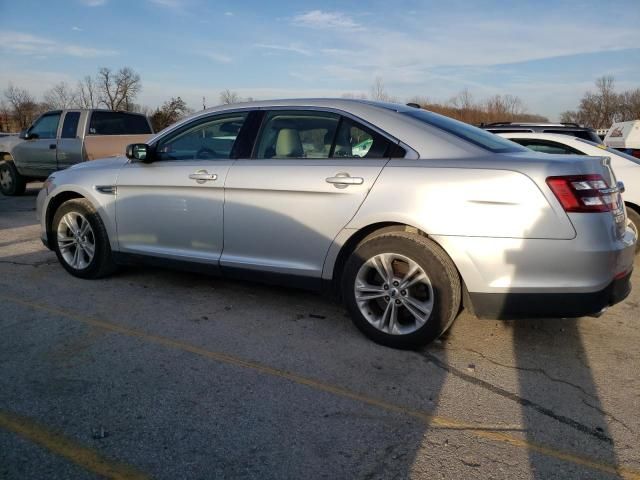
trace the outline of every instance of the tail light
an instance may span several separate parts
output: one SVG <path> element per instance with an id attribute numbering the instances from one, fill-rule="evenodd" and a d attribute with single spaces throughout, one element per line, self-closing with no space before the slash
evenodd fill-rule
<path id="1" fill-rule="evenodd" d="M 579 212 L 583 213 L 594 212 L 607 212 L 617 209 L 617 188 L 609 188 L 601 175 L 594 174 L 592 175 L 556 176 L 546 178 L 548 185 L 559 201 L 566 212 Z"/>

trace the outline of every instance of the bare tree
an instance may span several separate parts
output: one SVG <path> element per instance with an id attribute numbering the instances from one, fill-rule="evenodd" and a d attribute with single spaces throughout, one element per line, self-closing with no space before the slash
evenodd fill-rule
<path id="1" fill-rule="evenodd" d="M 365 100 L 369 97 L 364 93 L 360 93 L 346 92 L 341 95 L 341 98 L 350 99 L 358 99 Z"/>
<path id="2" fill-rule="evenodd" d="M 77 89 L 78 103 L 81 108 L 95 108 L 99 105 L 99 101 L 96 83 L 94 79 L 89 74 L 79 81 Z"/>
<path id="3" fill-rule="evenodd" d="M 11 123 L 12 118 L 10 109 L 4 99 L 0 99 L 0 132 L 7 132 L 11 131 L 12 121 Z"/>
<path id="4" fill-rule="evenodd" d="M 390 97 L 385 88 L 385 85 L 382 77 L 376 76 L 373 84 L 371 87 L 371 99 L 379 101 L 389 101 Z"/>
<path id="5" fill-rule="evenodd" d="M 78 104 L 78 94 L 66 82 L 62 81 L 45 92 L 43 96 L 45 105 L 46 104 L 49 109 L 64 109 L 76 107 Z"/>
<path id="6" fill-rule="evenodd" d="M 620 121 L 624 121 L 640 119 L 640 88 L 633 90 L 629 90 L 620 94 Z"/>
<path id="7" fill-rule="evenodd" d="M 23 129 L 29 126 L 37 115 L 42 111 L 41 107 L 36 102 L 33 96 L 25 89 L 13 86 L 11 82 L 4 92 L 4 95 L 11 109 L 13 118 L 16 125 L 19 129 Z"/>
<path id="8" fill-rule="evenodd" d="M 115 72 L 105 66 L 99 70 L 96 81 L 97 87 L 99 94 L 99 103 L 104 105 L 111 110 L 130 110 L 135 106 L 134 101 L 141 89 L 141 83 L 140 76 L 128 67 L 123 67 L 119 71 Z"/>
<path id="9" fill-rule="evenodd" d="M 237 103 L 241 100 L 240 99 L 239 95 L 235 92 L 228 89 L 225 89 L 225 90 L 221 92 L 219 97 L 222 104 L 230 104 Z"/>

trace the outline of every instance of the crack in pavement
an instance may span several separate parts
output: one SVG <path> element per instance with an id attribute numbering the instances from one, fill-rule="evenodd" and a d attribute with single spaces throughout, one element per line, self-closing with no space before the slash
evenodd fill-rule
<path id="1" fill-rule="evenodd" d="M 580 391 L 585 395 L 595 400 L 597 400 L 596 396 L 588 392 L 581 387 L 566 380 L 554 377 L 548 374 L 544 369 L 538 368 L 532 368 L 503 364 L 473 349 L 465 348 L 465 350 L 480 356 L 483 359 L 497 366 L 521 371 L 525 371 L 539 373 L 543 375 L 553 382 L 561 383 L 574 388 Z"/>
<path id="2" fill-rule="evenodd" d="M 514 393 L 485 381 L 465 373 L 430 353 L 423 351 L 417 353 L 427 361 L 432 363 L 437 367 L 462 380 L 485 389 L 504 398 L 508 399 L 515 402 L 524 407 L 528 407 L 543 415 L 555 420 L 563 424 L 580 432 L 595 438 L 612 446 L 614 440 L 603 432 L 565 416 L 557 414 L 552 410 L 544 406 L 522 397 Z"/>
<path id="3" fill-rule="evenodd" d="M 45 260 L 38 262 L 31 263 L 15 261 L 5 260 L 0 260 L 0 264 L 8 264 L 20 266 L 28 266 L 37 267 L 45 265 L 53 265 L 57 263 L 57 260 Z"/>
<path id="4" fill-rule="evenodd" d="M 618 423 L 628 430 L 629 432 L 634 433 L 635 433 L 628 425 L 607 411 L 602 409 L 595 405 L 593 405 L 589 403 L 583 399 L 581 399 L 584 404 L 589 407 L 592 408 L 601 414 L 610 418 L 614 421 Z"/>

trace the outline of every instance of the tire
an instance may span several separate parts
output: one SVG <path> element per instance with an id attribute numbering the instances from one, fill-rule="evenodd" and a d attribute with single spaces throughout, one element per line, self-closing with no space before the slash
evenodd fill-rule
<path id="1" fill-rule="evenodd" d="M 635 227 L 636 235 L 637 237 L 640 233 L 640 215 L 637 211 L 630 207 L 626 207 L 627 217 L 632 223 L 634 229 Z M 640 238 L 639 241 L 636 243 L 635 252 L 637 255 L 640 251 Z"/>
<path id="2" fill-rule="evenodd" d="M 9 160 L 0 162 L 0 191 L 7 196 L 18 196 L 24 194 L 26 187 L 26 180 L 17 170 L 13 161 Z"/>
<path id="3" fill-rule="evenodd" d="M 72 199 L 62 204 L 55 213 L 52 221 L 53 243 L 54 250 L 62 266 L 71 274 L 77 277 L 87 279 L 94 279 L 101 278 L 110 274 L 116 270 L 116 266 L 113 260 L 108 237 L 104 224 L 94 207 L 85 199 Z M 93 255 L 89 254 L 93 251 Z"/>
<path id="4" fill-rule="evenodd" d="M 404 232 L 389 232 L 367 239 L 356 248 L 347 261 L 343 272 L 341 285 L 342 295 L 354 323 L 364 334 L 377 343 L 395 348 L 410 349 L 422 346 L 436 339 L 448 329 L 459 313 L 461 298 L 461 281 L 454 264 L 443 250 L 436 243 L 420 235 Z M 391 275 L 386 274 L 386 281 L 380 272 L 388 272 L 384 264 L 391 267 Z M 405 275 L 413 270 L 414 275 Z M 407 280 L 414 279 L 415 283 Z"/>

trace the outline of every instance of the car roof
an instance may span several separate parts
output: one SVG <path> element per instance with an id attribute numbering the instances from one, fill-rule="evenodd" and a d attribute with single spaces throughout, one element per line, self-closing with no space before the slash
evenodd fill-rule
<path id="1" fill-rule="evenodd" d="M 496 122 L 492 123 L 480 125 L 484 128 L 516 128 L 520 127 L 525 128 L 533 127 L 540 128 L 569 129 L 567 130 L 591 130 L 593 129 L 571 122 L 561 122 L 557 123 L 549 122 Z"/>

